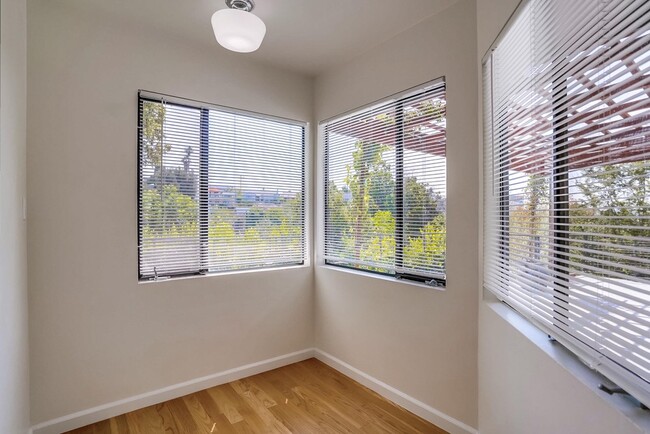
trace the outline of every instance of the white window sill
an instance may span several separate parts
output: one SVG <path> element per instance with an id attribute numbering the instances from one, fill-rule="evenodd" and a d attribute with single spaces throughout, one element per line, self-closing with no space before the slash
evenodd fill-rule
<path id="1" fill-rule="evenodd" d="M 236 275 L 260 273 L 269 273 L 292 270 L 307 268 L 311 268 L 311 264 L 306 261 L 305 264 L 268 268 L 262 268 L 238 270 L 194 275 L 167 278 L 163 278 L 156 280 L 152 279 L 148 280 L 138 280 L 138 284 L 152 284 L 178 281 L 192 279 L 217 278 L 219 277 Z"/>
<path id="2" fill-rule="evenodd" d="M 351 274 L 364 277 L 365 278 L 377 279 L 392 283 L 401 284 L 423 288 L 426 288 L 431 290 L 444 291 L 446 290 L 446 286 L 431 286 L 424 283 L 406 279 L 398 279 L 394 277 L 350 268 L 335 266 L 336 265 L 320 264 L 319 268 L 327 270 L 332 270 L 339 272 Z"/>
<path id="3" fill-rule="evenodd" d="M 601 383 L 612 384 L 605 377 L 583 364 L 578 357 L 559 343 L 551 341 L 545 333 L 536 327 L 529 321 L 507 305 L 494 297 L 491 293 L 484 291 L 484 298 L 483 302 L 505 321 L 512 326 L 564 369 L 574 376 L 601 399 L 624 415 L 633 423 L 646 432 L 650 432 L 650 410 L 642 410 L 637 402 L 630 397 L 618 394 L 610 395 L 596 387 Z"/>

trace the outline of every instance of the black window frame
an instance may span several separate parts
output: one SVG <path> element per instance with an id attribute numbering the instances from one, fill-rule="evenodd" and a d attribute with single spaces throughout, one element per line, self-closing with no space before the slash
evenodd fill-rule
<path id="1" fill-rule="evenodd" d="M 403 268 L 405 240 L 404 232 L 405 228 L 404 195 L 405 180 L 404 175 L 404 143 L 406 118 L 404 108 L 404 101 L 409 98 L 406 96 L 401 96 L 395 100 L 394 104 L 396 125 L 395 130 L 395 244 L 395 269 Z M 445 288 L 447 284 L 446 267 L 444 277 L 434 277 L 402 272 L 395 273 L 361 269 L 337 260 L 324 259 L 324 264 L 371 274 L 393 277 L 397 280 L 404 280 L 422 283 L 428 286 Z M 325 160 L 324 169 L 324 228 L 327 228 L 329 209 L 327 205 L 329 203 L 328 192 L 329 177 L 327 160 L 329 159 L 329 145 L 328 134 L 324 134 L 323 144 Z M 410 93 L 421 89 L 423 96 L 429 93 L 435 94 L 437 89 L 427 89 L 428 85 L 442 84 L 445 94 L 445 100 L 447 100 L 447 92 L 446 77 L 439 78 L 400 93 Z M 323 244 L 327 245 L 328 241 L 325 231 Z M 447 165 L 445 155 L 445 166 Z M 376 102 L 370 105 L 378 104 Z"/>
<path id="2" fill-rule="evenodd" d="M 181 97 L 143 90 L 139 90 L 137 96 L 137 142 L 136 150 L 137 172 L 137 244 L 138 281 L 143 282 L 163 280 L 176 278 L 224 274 L 229 271 L 210 271 L 207 264 L 209 236 L 207 228 L 209 221 L 209 114 L 212 109 L 222 110 L 227 113 L 242 114 L 258 118 L 282 121 L 292 125 L 299 125 L 302 131 L 301 162 L 301 192 L 303 217 L 302 226 L 302 238 L 303 252 L 301 261 L 289 264 L 282 264 L 274 266 L 250 267 L 234 270 L 238 272 L 247 272 L 259 270 L 269 270 L 288 267 L 305 265 L 308 254 L 307 248 L 306 187 L 306 137 L 307 123 L 265 114 L 230 108 Z M 141 268 L 141 251 L 143 243 L 142 212 L 142 184 L 141 179 L 142 173 L 141 154 L 143 123 L 143 102 L 162 103 L 199 111 L 200 121 L 200 129 L 199 133 L 200 141 L 198 198 L 199 247 L 200 267 L 195 271 L 171 273 L 167 272 L 163 276 L 143 274 Z M 160 98 L 148 96 L 150 94 L 160 95 Z M 164 97 L 168 97 L 174 101 L 167 101 Z M 187 100 L 189 103 L 178 102 Z"/>

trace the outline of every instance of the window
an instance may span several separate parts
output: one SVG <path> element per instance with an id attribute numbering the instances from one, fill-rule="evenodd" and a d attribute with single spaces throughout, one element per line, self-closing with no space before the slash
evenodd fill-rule
<path id="1" fill-rule="evenodd" d="M 325 152 L 325 215 L 324 250 L 326 263 L 428 282 L 433 285 L 443 285 L 445 276 L 446 226 L 445 218 L 446 196 L 446 105 L 444 80 L 440 79 L 414 91 L 408 91 L 374 105 L 323 123 L 322 129 Z"/>
<path id="2" fill-rule="evenodd" d="M 484 63 L 485 121 L 484 286 L 643 403 L 650 404 L 650 3 L 642 1 L 562 1 L 532 0 L 525 2 Z"/>
<path id="3" fill-rule="evenodd" d="M 284 266 L 303 263 L 305 251 L 304 218 L 304 165 L 305 125 L 296 122 L 153 94 L 139 92 L 139 161 L 138 228 L 139 276 L 144 280 L 227 271 Z"/>

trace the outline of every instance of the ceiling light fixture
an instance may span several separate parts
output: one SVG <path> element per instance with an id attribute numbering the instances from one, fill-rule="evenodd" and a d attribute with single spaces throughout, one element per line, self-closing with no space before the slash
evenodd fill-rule
<path id="1" fill-rule="evenodd" d="M 258 17 L 251 13 L 255 5 L 253 0 L 226 0 L 225 2 L 229 9 L 222 9 L 215 12 L 211 19 L 212 25 L 217 42 L 224 47 L 232 51 L 244 53 L 252 52 L 258 49 L 261 44 L 266 32 L 266 27 L 263 21 Z"/>

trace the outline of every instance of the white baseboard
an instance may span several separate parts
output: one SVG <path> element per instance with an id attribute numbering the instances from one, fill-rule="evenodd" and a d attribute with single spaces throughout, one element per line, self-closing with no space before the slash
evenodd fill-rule
<path id="1" fill-rule="evenodd" d="M 199 391 L 205 389 L 230 382 L 314 357 L 314 349 L 303 350 L 257 362 L 166 387 L 132 397 L 91 408 L 78 412 L 41 423 L 34 426 L 30 429 L 30 433 L 37 434 L 58 434 L 122 414 Z"/>
<path id="2" fill-rule="evenodd" d="M 135 396 L 88 409 L 41 423 L 30 428 L 29 434 L 58 434 L 122 414 L 209 388 L 315 357 L 335 369 L 415 414 L 453 434 L 478 434 L 477 430 L 410 396 L 331 355 L 318 349 L 310 348 L 202 377 Z"/>
<path id="3" fill-rule="evenodd" d="M 476 429 L 420 401 L 385 383 L 356 368 L 341 360 L 319 349 L 314 349 L 315 357 L 326 364 L 340 372 L 406 409 L 452 434 L 479 434 Z"/>

